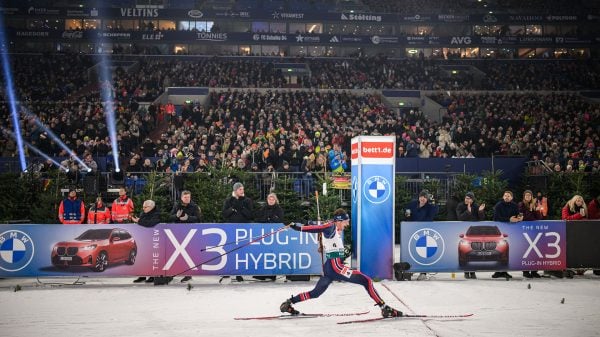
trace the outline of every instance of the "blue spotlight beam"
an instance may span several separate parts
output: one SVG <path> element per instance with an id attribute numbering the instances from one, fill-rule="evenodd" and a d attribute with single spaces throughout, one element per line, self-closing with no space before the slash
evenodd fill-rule
<path id="1" fill-rule="evenodd" d="M 100 69 L 99 74 L 101 83 L 100 88 L 101 97 L 103 104 L 109 135 L 111 142 L 111 151 L 113 158 L 115 172 L 120 172 L 119 153 L 117 138 L 115 113 L 114 106 L 114 98 L 112 94 L 112 78 L 109 72 L 110 66 L 110 60 L 103 54 L 99 54 Z"/>
<path id="2" fill-rule="evenodd" d="M 24 140 L 24 144 L 36 153 L 47 160 L 51 161 L 52 163 L 64 171 L 68 173 L 69 169 L 51 157 L 44 153 L 40 150 L 31 144 Z"/>
<path id="3" fill-rule="evenodd" d="M 37 148 L 28 142 L 24 140 L 23 139 L 23 143 L 33 151 L 39 155 L 47 160 L 49 160 L 55 165 L 66 172 L 68 171 L 68 168 L 64 166 L 60 163 Z M 9 130 L 4 128 L 5 127 L 0 127 L 3 132 L 8 135 L 14 138 L 16 138 L 15 134 Z"/>
<path id="4" fill-rule="evenodd" d="M 113 157 L 114 169 L 115 173 L 120 171 L 119 152 L 117 137 L 114 104 L 114 98 L 112 92 L 112 77 L 110 73 L 111 65 L 110 59 L 105 53 L 100 52 L 97 56 L 99 66 L 98 77 L 99 75 L 101 100 L 103 104 L 107 126 L 108 131 L 111 143 L 111 152 Z M 100 35 L 95 42 L 99 45 L 104 45 L 105 40 Z M 96 0 L 92 2 L 100 5 L 101 1 Z"/>
<path id="5" fill-rule="evenodd" d="M 1 53 L 2 56 L 3 70 L 6 83 L 6 90 L 10 107 L 13 127 L 17 144 L 18 155 L 22 171 L 25 171 L 27 166 L 24 153 L 23 142 L 19 125 L 19 115 L 16 106 L 16 102 L 10 65 L 10 60 L 8 55 L 8 47 L 6 39 L 5 41 L 3 15 L 0 15 L 0 39 L 0 46 L 5 45 L 7 49 L 6 52 Z"/>
<path id="6" fill-rule="evenodd" d="M 63 149 L 83 167 L 87 172 L 92 170 L 78 157 L 76 153 L 65 144 L 63 143 L 61 139 L 54 134 L 52 130 L 43 124 L 37 117 L 37 116 L 30 112 L 23 106 L 21 104 L 22 112 L 26 118 L 32 118 L 36 124 L 47 133 L 50 138 L 55 142 Z"/>

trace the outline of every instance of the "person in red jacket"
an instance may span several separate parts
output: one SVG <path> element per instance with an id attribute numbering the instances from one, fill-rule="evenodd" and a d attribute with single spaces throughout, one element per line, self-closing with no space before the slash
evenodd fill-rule
<path id="1" fill-rule="evenodd" d="M 110 223 L 111 219 L 111 213 L 110 208 L 103 203 L 102 197 L 97 197 L 96 201 L 90 208 L 88 212 L 87 221 L 88 224 L 106 224 Z"/>
<path id="2" fill-rule="evenodd" d="M 70 189 L 68 197 L 61 202 L 59 207 L 58 216 L 59 219 L 62 224 L 82 224 L 84 220 L 85 214 L 85 206 L 82 200 L 77 198 L 77 193 L 75 189 Z"/>
<path id="3" fill-rule="evenodd" d="M 588 213 L 587 206 L 582 196 L 578 195 L 575 195 L 568 201 L 562 209 L 562 220 L 580 220 L 587 219 Z"/>
<path id="4" fill-rule="evenodd" d="M 126 190 L 123 186 L 119 190 L 119 197 L 113 201 L 111 210 L 112 214 L 112 219 L 113 223 L 125 223 L 129 222 L 134 211 L 134 207 L 133 202 L 126 194 Z"/>

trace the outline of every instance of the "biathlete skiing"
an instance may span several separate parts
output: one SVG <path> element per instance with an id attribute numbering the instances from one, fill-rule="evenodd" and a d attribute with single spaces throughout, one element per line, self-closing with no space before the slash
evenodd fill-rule
<path id="1" fill-rule="evenodd" d="M 348 282 L 362 285 L 370 296 L 380 308 L 383 317 L 399 317 L 403 315 L 401 311 L 394 309 L 387 305 L 379 295 L 373 285 L 372 279 L 359 271 L 350 268 L 344 265 L 345 250 L 343 244 L 342 235 L 344 228 L 349 225 L 349 217 L 344 209 L 338 208 L 334 213 L 333 219 L 320 225 L 304 225 L 297 223 L 291 223 L 288 226 L 297 231 L 313 233 L 322 233 L 322 248 L 326 258 L 323 268 L 323 274 L 313 289 L 307 292 L 303 292 L 292 297 L 281 304 L 280 307 L 281 312 L 288 313 L 295 315 L 301 314 L 291 305 L 293 304 L 311 299 L 316 298 L 323 294 L 329 286 L 333 280 Z"/>

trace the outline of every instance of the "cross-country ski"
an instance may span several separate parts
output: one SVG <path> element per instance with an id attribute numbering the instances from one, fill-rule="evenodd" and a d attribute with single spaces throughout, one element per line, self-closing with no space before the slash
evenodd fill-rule
<path id="1" fill-rule="evenodd" d="M 336 317 L 353 316 L 357 316 L 364 315 L 369 313 L 369 311 L 362 312 L 338 313 L 300 313 L 295 315 L 289 314 L 285 314 L 270 316 L 245 317 L 235 317 L 234 320 L 261 320 L 284 319 L 308 318 L 327 317 Z"/>
<path id="2" fill-rule="evenodd" d="M 386 320 L 400 320 L 408 318 L 431 319 L 458 319 L 467 318 L 473 316 L 473 314 L 448 315 L 435 315 L 413 314 L 404 314 L 403 316 L 395 317 L 378 317 L 362 319 L 343 321 L 336 324 L 344 324 L 363 323 L 379 321 Z"/>

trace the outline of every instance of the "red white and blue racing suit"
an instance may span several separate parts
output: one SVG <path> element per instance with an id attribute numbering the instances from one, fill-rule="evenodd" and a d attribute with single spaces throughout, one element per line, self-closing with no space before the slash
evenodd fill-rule
<path id="1" fill-rule="evenodd" d="M 370 297 L 375 301 L 377 305 L 382 305 L 384 302 L 375 289 L 371 278 L 358 271 L 345 266 L 343 260 L 345 256 L 345 252 L 342 238 L 343 231 L 338 231 L 333 220 L 320 225 L 306 225 L 294 224 L 292 228 L 303 232 L 318 233 L 322 233 L 322 238 L 323 252 L 326 256 L 326 260 L 323 266 L 324 275 L 319 280 L 314 288 L 307 292 L 303 292 L 290 298 L 292 303 L 296 303 L 318 297 L 325 292 L 333 280 L 348 282 L 362 285 L 366 290 Z"/>

